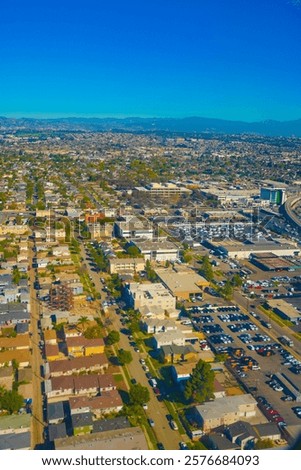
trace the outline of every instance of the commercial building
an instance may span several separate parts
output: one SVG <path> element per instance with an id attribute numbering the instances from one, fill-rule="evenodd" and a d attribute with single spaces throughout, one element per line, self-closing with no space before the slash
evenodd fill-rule
<path id="1" fill-rule="evenodd" d="M 273 309 L 275 313 L 284 319 L 290 321 L 294 323 L 301 321 L 301 299 L 299 298 L 294 299 L 292 298 L 287 301 L 283 299 L 272 299 L 268 300 L 269 307 Z"/>
<path id="2" fill-rule="evenodd" d="M 145 261 L 144 257 L 140 257 L 142 258 L 110 258 L 109 260 L 109 264 L 110 274 L 132 274 L 136 272 L 140 272 L 144 270 L 145 268 Z"/>
<path id="3" fill-rule="evenodd" d="M 176 245 L 169 241 L 165 240 L 160 241 L 140 240 L 142 241 L 135 241 L 134 243 L 137 247 L 142 255 L 144 255 L 145 260 L 153 261 L 174 261 L 179 259 L 179 250 Z"/>
<path id="4" fill-rule="evenodd" d="M 147 198 L 165 198 L 180 197 L 185 195 L 188 196 L 190 195 L 192 191 L 184 186 L 177 185 L 173 183 L 166 183 L 162 184 L 158 183 L 151 183 L 143 187 L 136 187 L 133 191 L 133 196 L 144 196 Z"/>
<path id="5" fill-rule="evenodd" d="M 288 270 L 295 266 L 292 262 L 287 259 L 278 256 L 273 253 L 267 253 L 255 253 L 250 256 L 250 261 L 261 269 L 263 270 L 270 271 Z"/>
<path id="6" fill-rule="evenodd" d="M 286 200 L 286 191 L 284 188 L 276 187 L 261 187 L 260 192 L 260 198 L 264 201 L 266 201 L 271 204 L 282 205 Z"/>
<path id="7" fill-rule="evenodd" d="M 147 307 L 151 309 L 152 307 L 157 306 L 164 310 L 176 310 L 176 298 L 160 283 L 148 283 L 144 284 L 138 283 L 131 283 L 127 284 L 124 292 L 126 301 L 129 306 L 133 308 L 138 310 L 142 307 Z"/>
<path id="8" fill-rule="evenodd" d="M 206 245 L 218 254 L 234 259 L 246 259 L 255 254 L 265 253 L 268 252 L 280 256 L 300 256 L 300 249 L 295 244 L 284 241 L 272 241 L 262 238 L 257 240 L 249 240 L 245 242 L 240 242 L 232 240 L 224 240 L 220 242 L 211 242 L 207 241 Z"/>
<path id="9" fill-rule="evenodd" d="M 259 191 L 256 189 L 249 189 L 251 190 L 244 189 L 222 188 L 218 188 L 213 186 L 206 189 L 201 189 L 201 194 L 205 196 L 215 200 L 224 205 L 229 205 L 234 203 L 238 205 L 247 205 L 253 202 L 254 198 L 259 195 Z"/>
<path id="10" fill-rule="evenodd" d="M 190 296 L 201 295 L 204 288 L 209 286 L 210 284 L 206 279 L 199 275 L 194 271 L 190 268 L 182 266 L 172 267 L 174 268 L 162 269 L 160 268 L 156 270 L 156 273 L 162 282 L 165 287 L 169 290 L 169 292 L 179 300 L 189 300 Z"/>
<path id="11" fill-rule="evenodd" d="M 154 236 L 154 230 L 153 226 L 147 219 L 139 218 L 135 216 L 125 216 L 120 220 L 116 221 L 114 225 L 113 232 L 116 237 L 130 239 L 128 240 L 137 239 L 145 239 L 152 240 Z"/>

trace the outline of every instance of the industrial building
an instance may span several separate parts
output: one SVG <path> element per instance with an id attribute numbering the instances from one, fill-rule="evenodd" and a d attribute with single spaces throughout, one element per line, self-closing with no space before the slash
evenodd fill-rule
<path id="1" fill-rule="evenodd" d="M 263 238 L 258 238 L 260 239 L 249 240 L 245 242 L 241 242 L 232 240 L 225 240 L 218 242 L 207 241 L 206 244 L 210 249 L 214 250 L 217 254 L 234 259 L 246 259 L 255 254 L 268 252 L 280 256 L 300 256 L 300 249 L 295 244 L 284 241 L 267 240 Z"/>
<path id="2" fill-rule="evenodd" d="M 294 323 L 301 321 L 301 301 L 300 296 L 296 298 L 291 298 L 287 301 L 283 299 L 272 299 L 268 301 L 269 307 L 273 309 L 274 312 L 284 319 L 290 321 Z"/>

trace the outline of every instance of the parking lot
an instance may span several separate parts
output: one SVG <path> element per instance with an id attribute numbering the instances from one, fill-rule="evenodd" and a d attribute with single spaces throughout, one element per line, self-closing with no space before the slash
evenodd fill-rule
<path id="1" fill-rule="evenodd" d="M 301 391 L 301 363 L 283 345 L 271 338 L 264 328 L 253 322 L 253 316 L 244 314 L 235 306 L 213 306 L 199 307 L 195 306 L 190 309 L 192 322 L 196 329 L 203 332 L 206 337 L 206 344 L 216 353 L 224 353 L 228 358 L 226 363 L 241 385 L 247 392 L 252 393 L 255 398 L 264 397 L 267 403 L 266 408 L 260 407 L 267 419 L 272 422 L 282 425 L 300 424 L 300 415 L 291 409 L 294 405 L 293 397 L 289 390 L 274 377 L 275 373 L 283 374 L 293 386 Z"/>

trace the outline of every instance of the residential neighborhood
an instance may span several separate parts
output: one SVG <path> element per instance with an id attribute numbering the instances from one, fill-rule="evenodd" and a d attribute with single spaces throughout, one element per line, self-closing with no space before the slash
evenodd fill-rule
<path id="1" fill-rule="evenodd" d="M 301 434 L 301 306 L 300 169 L 294 158 L 301 148 L 299 139 L 216 135 L 175 135 L 171 133 L 65 132 L 49 127 L 35 132 L 2 126 L 1 132 L 0 242 L 0 449 L 34 449 L 215 450 L 289 449 Z"/>

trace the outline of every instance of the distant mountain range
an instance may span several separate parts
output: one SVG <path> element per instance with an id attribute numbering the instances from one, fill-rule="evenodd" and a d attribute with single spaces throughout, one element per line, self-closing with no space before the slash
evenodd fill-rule
<path id="1" fill-rule="evenodd" d="M 100 131 L 147 132 L 199 133 L 242 134 L 252 134 L 266 136 L 301 137 L 301 119 L 292 121 L 278 121 L 270 120 L 259 122 L 230 121 L 226 120 L 198 117 L 176 118 L 142 118 L 138 117 L 126 118 L 86 118 L 78 117 L 47 119 L 23 118 L 12 118 L 0 117 L 0 131 L 9 129 L 14 130 L 20 129 L 27 130 L 40 130 L 87 131 L 95 132 Z"/>

